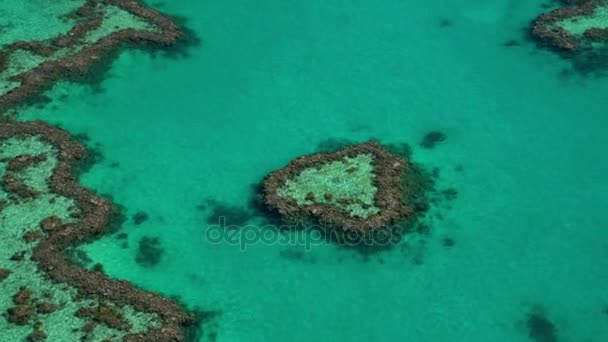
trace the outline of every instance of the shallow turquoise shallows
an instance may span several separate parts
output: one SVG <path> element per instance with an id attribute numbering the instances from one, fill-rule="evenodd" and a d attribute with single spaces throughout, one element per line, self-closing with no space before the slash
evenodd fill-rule
<path id="1" fill-rule="evenodd" d="M 128 234 L 128 248 L 111 235 L 82 248 L 113 277 L 127 279 L 144 288 L 179 297 L 190 308 L 219 312 L 204 325 L 201 342 L 216 337 L 218 341 L 410 341 L 516 342 L 530 340 L 529 314 L 538 314 L 553 323 L 558 341 L 608 341 L 608 78 L 573 73 L 567 60 L 539 48 L 525 37 L 529 22 L 544 10 L 540 0 L 323 1 L 269 0 L 179 0 L 152 4 L 162 11 L 187 18 L 186 25 L 196 31 L 203 42 L 186 57 L 174 58 L 127 50 L 114 62 L 100 91 L 87 86 L 61 82 L 46 94 L 54 100 L 43 108 L 27 108 L 21 119 L 43 119 L 76 133 L 86 133 L 105 157 L 81 178 L 83 183 L 126 207 L 127 220 L 120 230 Z M 431 227 L 429 235 L 409 234 L 397 248 L 365 258 L 352 250 L 325 243 L 306 252 L 303 246 L 256 243 L 245 247 L 207 240 L 210 210 L 198 208 L 210 199 L 227 206 L 246 207 L 255 183 L 299 155 L 311 153 L 328 137 L 363 142 L 372 136 L 386 143 L 411 143 L 414 159 L 428 169 L 440 168 L 437 189 L 457 189 L 458 197 L 435 206 L 427 220 Z M 135 261 L 142 236 L 158 237 L 164 252 L 157 266 L 142 266 Z M 448 138 L 431 150 L 420 147 L 421 138 L 429 131 L 442 131 Z M 138 226 L 130 217 L 141 210 L 151 217 Z M 520 46 L 505 46 L 505 41 L 519 40 Z M 454 246 L 444 246 L 452 238 Z"/>

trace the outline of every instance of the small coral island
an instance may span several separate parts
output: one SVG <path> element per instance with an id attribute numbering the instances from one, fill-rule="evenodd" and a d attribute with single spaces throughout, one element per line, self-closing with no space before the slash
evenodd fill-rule
<path id="1" fill-rule="evenodd" d="M 532 33 L 535 38 L 546 45 L 561 51 L 568 52 L 577 52 L 581 50 L 590 49 L 605 48 L 608 44 L 608 1 L 604 0 L 561 0 L 566 7 L 559 8 L 539 16 L 534 22 L 532 28 Z"/>
<path id="2" fill-rule="evenodd" d="M 71 263 L 65 257 L 66 250 L 104 232 L 108 228 L 111 215 L 111 203 L 76 184 L 73 165 L 84 158 L 86 149 L 71 139 L 67 133 L 42 123 L 0 123 L 0 287 L 0 341 L 41 341 L 47 339 L 53 341 L 183 341 L 182 327 L 193 323 L 193 317 L 184 311 L 175 303 L 156 294 L 140 290 L 123 280 L 113 280 L 105 276 L 101 265 L 88 270 Z"/>
<path id="3" fill-rule="evenodd" d="M 289 220 L 312 221 L 325 230 L 336 231 L 358 236 L 383 230 L 389 226 L 412 218 L 416 212 L 414 202 L 425 189 L 421 176 L 414 166 L 404 157 L 391 153 L 374 140 L 366 143 L 350 146 L 332 153 L 319 153 L 300 157 L 292 161 L 285 167 L 269 174 L 264 181 L 264 201 L 267 206 Z"/>

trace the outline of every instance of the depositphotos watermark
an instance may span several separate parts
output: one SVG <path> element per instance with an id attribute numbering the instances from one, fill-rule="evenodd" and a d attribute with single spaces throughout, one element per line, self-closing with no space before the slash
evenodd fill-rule
<path id="1" fill-rule="evenodd" d="M 363 245 L 386 246 L 400 242 L 403 230 L 402 226 L 387 226 L 382 228 L 365 231 L 353 230 L 343 230 L 339 228 L 332 228 L 322 225 L 313 225 L 295 221 L 278 226 L 274 225 L 247 225 L 241 226 L 227 225 L 224 217 L 218 217 L 218 224 L 207 226 L 204 232 L 205 240 L 212 244 L 224 244 L 238 246 L 241 251 L 246 251 L 249 246 L 260 244 L 265 245 L 304 246 L 306 251 L 310 251 L 315 246 L 330 244 L 339 244 L 354 247 Z"/>

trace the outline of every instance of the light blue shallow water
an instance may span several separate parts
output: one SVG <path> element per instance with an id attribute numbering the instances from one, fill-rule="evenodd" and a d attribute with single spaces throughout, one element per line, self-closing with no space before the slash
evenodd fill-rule
<path id="1" fill-rule="evenodd" d="M 42 118 L 76 133 L 87 133 L 106 157 L 81 178 L 84 184 L 126 206 L 128 216 L 143 209 L 151 218 L 139 226 L 128 220 L 121 230 L 129 234 L 129 248 L 121 248 L 121 241 L 109 236 L 84 248 L 113 277 L 128 279 L 145 288 L 180 297 L 189 307 L 222 312 L 206 326 L 203 341 L 216 335 L 218 341 L 402 340 L 415 341 L 528 341 L 527 314 L 540 311 L 556 325 L 559 341 L 608 341 L 608 219 L 605 213 L 608 202 L 608 115 L 608 78 L 563 77 L 569 63 L 525 40 L 525 26 L 543 10 L 540 1 L 476 0 L 413 2 L 393 1 L 216 1 L 182 0 L 157 7 L 163 11 L 188 18 L 188 24 L 203 40 L 186 58 L 175 60 L 134 51 L 123 52 L 103 82 L 104 93 L 93 92 L 88 86 L 61 83 L 48 93 L 55 101 L 43 109 L 25 109 L 23 119 Z M 433 219 L 430 237 L 408 236 L 408 249 L 397 248 L 363 261 L 354 252 L 330 245 L 316 247 L 299 260 L 284 257 L 289 246 L 256 244 L 241 252 L 237 246 L 211 244 L 205 240 L 206 214 L 196 207 L 209 198 L 234 206 L 247 206 L 253 184 L 298 155 L 314 152 L 318 144 L 329 137 L 363 141 L 372 136 L 387 143 L 410 142 L 414 148 L 414 159 L 428 168 L 440 167 L 439 189 L 457 188 L 458 198 L 433 210 L 444 218 Z M 134 260 L 141 236 L 159 237 L 165 252 L 159 265 L 142 269 Z M 448 139 L 433 150 L 420 149 L 417 142 L 430 130 L 444 131 Z M 447 249 L 441 243 L 446 236 L 454 239 L 456 245 Z M 508 39 L 519 39 L 521 47 L 502 46 Z"/>

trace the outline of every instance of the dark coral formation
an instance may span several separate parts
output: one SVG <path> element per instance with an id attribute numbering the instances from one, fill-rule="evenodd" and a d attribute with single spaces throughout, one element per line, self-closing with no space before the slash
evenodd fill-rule
<path id="1" fill-rule="evenodd" d="M 85 155 L 86 149 L 71 139 L 67 133 L 40 122 L 30 123 L 0 123 L 0 139 L 19 138 L 38 136 L 42 140 L 54 146 L 59 150 L 57 164 L 49 181 L 48 187 L 53 193 L 73 199 L 77 204 L 81 213 L 80 219 L 75 222 L 63 224 L 60 230 L 50 229 L 47 236 L 34 248 L 32 258 L 50 279 L 58 283 L 68 284 L 76 288 L 81 296 L 98 300 L 110 302 L 117 306 L 132 305 L 136 310 L 158 314 L 162 325 L 139 334 L 129 334 L 125 336 L 124 341 L 183 341 L 182 327 L 193 323 L 193 317 L 174 302 L 156 294 L 137 289 L 127 281 L 110 279 L 101 273 L 80 268 L 65 259 L 62 252 L 68 248 L 105 233 L 111 216 L 111 205 L 109 201 L 78 185 L 73 174 L 72 165 Z M 17 305 L 9 310 L 8 315 L 9 321 L 18 324 L 27 324 L 38 309 L 27 303 Z M 112 317 L 112 324 L 119 322 L 106 309 L 97 311 L 97 318 L 109 322 L 108 317 Z M 49 306 L 38 308 L 43 311 L 51 310 Z M 3 270 L 0 274 L 5 278 L 9 273 Z M 20 301 L 25 296 L 21 295 L 16 296 Z M 58 223 L 53 219 L 53 225 Z"/>
<path id="2" fill-rule="evenodd" d="M 32 296 L 32 291 L 24 287 L 20 287 L 20 291 L 13 295 L 13 302 L 18 305 L 22 305 L 27 304 Z"/>
<path id="3" fill-rule="evenodd" d="M 444 141 L 447 137 L 445 134 L 439 131 L 432 131 L 425 134 L 425 135 L 420 143 L 420 146 L 424 148 L 431 149 L 435 147 L 438 144 Z"/>
<path id="4" fill-rule="evenodd" d="M 566 19 L 574 17 L 591 15 L 599 5 L 605 5 L 605 0 L 561 0 L 567 7 L 560 8 L 541 15 L 537 17 L 532 26 L 532 35 L 543 44 L 561 51 L 573 52 L 589 46 L 589 41 L 608 41 L 608 30 L 604 28 L 590 28 L 585 31 L 581 37 L 577 37 L 572 34 L 563 28 L 555 24 Z"/>
<path id="5" fill-rule="evenodd" d="M 27 251 L 19 251 L 21 252 L 17 252 L 10 257 L 10 260 L 13 261 L 23 261 L 25 258 L 26 253 L 27 255 Z"/>
<path id="6" fill-rule="evenodd" d="M 39 154 L 34 156 L 30 155 L 20 155 L 10 160 L 7 165 L 7 171 L 13 172 L 17 172 L 25 169 L 31 166 L 35 165 L 44 161 L 46 161 L 47 157 L 45 154 Z"/>
<path id="7" fill-rule="evenodd" d="M 45 341 L 47 338 L 47 334 L 41 330 L 39 328 L 35 328 L 33 332 L 29 335 L 27 337 L 27 342 L 38 342 Z"/>
<path id="8" fill-rule="evenodd" d="M 144 267 L 151 267 L 157 265 L 161 260 L 164 252 L 160 245 L 160 240 L 155 237 L 143 237 L 139 242 L 139 246 L 137 256 L 136 254 L 135 260 L 138 264 Z"/>
<path id="9" fill-rule="evenodd" d="M 135 225 L 140 225 L 146 221 L 148 220 L 149 216 L 148 214 L 142 211 L 139 211 L 133 215 L 133 218 L 132 218 Z"/>
<path id="10" fill-rule="evenodd" d="M 20 86 L 0 96 L 0 114 L 9 109 L 31 99 L 51 85 L 57 79 L 70 79 L 75 80 L 82 79 L 92 67 L 106 60 L 117 48 L 126 43 L 136 46 L 144 47 L 153 45 L 163 47 L 177 44 L 184 36 L 183 31 L 168 17 L 135 1 L 127 0 L 87 0 L 84 5 L 69 16 L 79 21 L 68 33 L 53 39 L 49 42 L 33 41 L 18 41 L 8 46 L 0 52 L 0 71 L 6 66 L 8 56 L 16 50 L 25 50 L 39 56 L 47 57 L 52 55 L 61 49 L 77 46 L 88 33 L 101 25 L 103 13 L 94 10 L 100 4 L 117 6 L 143 19 L 159 28 L 158 32 L 141 31 L 133 29 L 127 29 L 119 30 L 108 35 L 80 51 L 55 60 L 49 60 L 30 70 L 16 76 L 11 80 L 21 82 Z"/>
<path id="11" fill-rule="evenodd" d="M 36 309 L 37 313 L 42 314 L 49 314 L 57 310 L 57 305 L 49 302 L 41 302 L 36 305 Z"/>
<path id="12" fill-rule="evenodd" d="M 31 243 L 38 240 L 43 237 L 43 235 L 40 231 L 36 230 L 32 230 L 25 233 L 23 237 L 26 242 Z"/>
<path id="13" fill-rule="evenodd" d="M 75 316 L 81 318 L 89 318 L 98 323 L 100 323 L 117 330 L 128 331 L 131 327 L 128 321 L 116 310 L 107 304 L 101 303 L 94 307 L 82 307 L 76 311 Z"/>
<path id="14" fill-rule="evenodd" d="M 285 217 L 300 219 L 308 219 L 313 218 L 325 226 L 338 227 L 346 231 L 355 231 L 364 232 L 381 228 L 413 213 L 413 209 L 404 205 L 401 200 L 404 191 L 402 180 L 406 170 L 409 166 L 408 161 L 398 156 L 389 153 L 376 142 L 372 141 L 353 146 L 331 153 L 319 153 L 295 159 L 284 168 L 273 172 L 266 177 L 264 185 L 265 202 L 271 208 L 275 210 Z M 343 160 L 346 156 L 352 158 L 362 154 L 368 154 L 373 156 L 374 185 L 377 190 L 375 197 L 375 204 L 379 209 L 378 213 L 366 218 L 352 216 L 335 206 L 319 202 L 315 202 L 309 205 L 298 205 L 294 199 L 281 197 L 278 192 L 288 179 L 292 179 L 305 169 L 314 168 L 330 162 Z"/>
<path id="15" fill-rule="evenodd" d="M 0 283 L 4 281 L 4 280 L 8 278 L 11 273 L 11 271 L 6 269 L 0 269 Z"/>
<path id="16" fill-rule="evenodd" d="M 505 47 L 516 47 L 521 45 L 522 44 L 518 41 L 514 39 L 510 39 L 510 40 L 504 42 L 503 45 Z"/>
<path id="17" fill-rule="evenodd" d="M 608 41 L 608 28 L 590 28 L 584 32 L 584 37 L 589 40 L 592 41 Z"/>
<path id="18" fill-rule="evenodd" d="M 3 177 L 1 181 L 1 185 L 5 191 L 19 199 L 25 199 L 38 197 L 41 194 L 35 190 L 30 188 L 27 184 L 13 174 L 14 173 L 7 172 Z"/>
<path id="19" fill-rule="evenodd" d="M 33 307 L 29 305 L 18 305 L 7 310 L 8 318 L 8 322 L 18 325 L 27 325 L 32 317 L 35 311 Z"/>
<path id="20" fill-rule="evenodd" d="M 442 243 L 444 247 L 453 247 L 455 244 L 455 242 L 453 238 L 450 238 L 448 237 L 443 239 Z"/>
<path id="21" fill-rule="evenodd" d="M 40 226 L 43 231 L 49 232 L 54 230 L 60 226 L 62 221 L 60 217 L 54 216 L 50 216 L 41 221 Z"/>
<path id="22" fill-rule="evenodd" d="M 532 313 L 528 315 L 527 324 L 529 337 L 534 341 L 541 342 L 556 342 L 558 339 L 557 334 L 557 330 L 554 324 L 543 315 L 539 313 Z"/>

